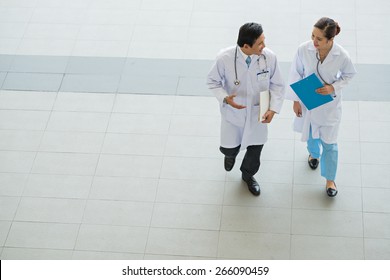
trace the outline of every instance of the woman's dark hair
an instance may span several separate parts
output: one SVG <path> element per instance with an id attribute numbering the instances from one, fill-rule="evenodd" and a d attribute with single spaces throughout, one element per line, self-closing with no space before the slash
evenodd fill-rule
<path id="1" fill-rule="evenodd" d="M 323 31 L 324 35 L 328 40 L 333 38 L 334 37 L 339 34 L 341 29 L 337 22 L 336 22 L 332 19 L 326 17 L 322 17 L 322 18 L 318 20 L 316 24 L 313 26 Z"/>
<path id="2" fill-rule="evenodd" d="M 255 23 L 251 22 L 253 23 L 247 23 L 240 27 L 238 37 L 237 43 L 239 47 L 243 47 L 245 43 L 251 47 L 252 47 L 256 40 L 262 35 L 263 31 L 261 24 Z"/>

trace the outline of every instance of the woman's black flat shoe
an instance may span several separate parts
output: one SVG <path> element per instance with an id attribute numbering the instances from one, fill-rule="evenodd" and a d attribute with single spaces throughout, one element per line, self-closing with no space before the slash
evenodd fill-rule
<path id="1" fill-rule="evenodd" d="M 311 169 L 315 170 L 318 166 L 319 164 L 319 160 L 314 158 L 311 158 L 309 154 L 308 161 L 308 163 Z"/>
<path id="2" fill-rule="evenodd" d="M 329 197 L 335 197 L 337 195 L 338 191 L 337 189 L 331 188 L 326 188 L 326 192 Z M 334 182 L 334 184 L 336 188 L 336 184 Z"/>

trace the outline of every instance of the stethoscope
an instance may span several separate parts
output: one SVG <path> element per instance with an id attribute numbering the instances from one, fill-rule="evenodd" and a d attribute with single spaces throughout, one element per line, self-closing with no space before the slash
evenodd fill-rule
<path id="1" fill-rule="evenodd" d="M 317 63 L 316 68 L 318 74 L 320 78 L 323 82 L 325 85 L 329 85 L 323 78 L 320 73 L 319 70 L 319 64 L 321 60 L 320 59 L 319 54 L 320 53 L 316 52 Z M 335 92 L 333 95 L 334 99 L 336 96 Z"/>
<path id="2" fill-rule="evenodd" d="M 235 51 L 234 62 L 235 78 L 234 83 L 236 86 L 240 85 L 240 80 L 238 79 L 237 70 L 237 51 L 238 47 L 236 47 Z M 265 74 L 268 73 L 268 66 L 266 56 L 264 54 L 260 54 L 259 59 L 258 57 L 257 62 L 260 69 L 260 62 L 259 64 L 260 57 L 263 57 L 265 64 L 265 69 L 264 69 L 259 73 L 257 75 Z"/>

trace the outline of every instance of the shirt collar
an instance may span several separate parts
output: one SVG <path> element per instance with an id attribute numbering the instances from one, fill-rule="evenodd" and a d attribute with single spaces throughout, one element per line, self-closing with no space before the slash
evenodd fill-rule
<path id="1" fill-rule="evenodd" d="M 252 60 L 254 55 L 250 55 L 252 56 L 247 55 L 243 52 L 239 46 L 237 46 L 238 49 L 244 59 L 245 60 L 246 60 L 248 56 L 250 57 L 251 57 Z"/>

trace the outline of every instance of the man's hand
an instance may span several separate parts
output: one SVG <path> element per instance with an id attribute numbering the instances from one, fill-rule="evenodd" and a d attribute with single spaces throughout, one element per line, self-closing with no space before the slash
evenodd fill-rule
<path id="1" fill-rule="evenodd" d="M 234 99 L 235 96 L 236 98 L 236 94 L 234 94 L 226 97 L 226 102 L 231 106 L 234 108 L 239 109 L 243 109 L 247 107 L 236 103 L 233 99 Z"/>
<path id="2" fill-rule="evenodd" d="M 270 123 L 272 120 L 274 116 L 275 112 L 270 110 L 269 110 L 262 116 L 263 120 L 260 122 L 265 123 Z"/>

